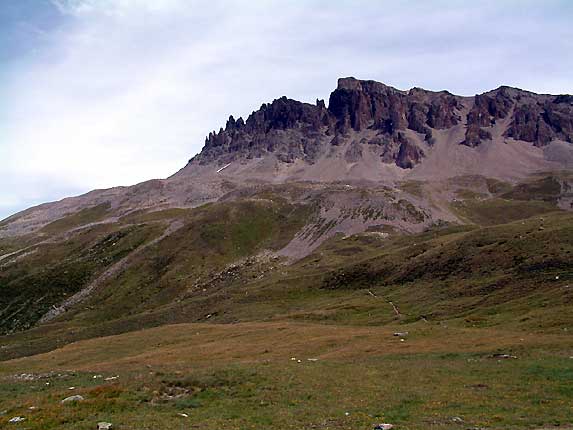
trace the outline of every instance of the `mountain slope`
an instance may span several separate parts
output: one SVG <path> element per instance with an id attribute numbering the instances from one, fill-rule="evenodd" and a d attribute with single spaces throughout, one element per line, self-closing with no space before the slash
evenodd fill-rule
<path id="1" fill-rule="evenodd" d="M 198 208 L 159 211 L 129 215 L 114 223 L 100 224 L 83 229 L 66 239 L 32 246 L 1 261 L 2 308 L 0 323 L 4 334 L 29 329 L 4 339 L 4 357 L 46 350 L 64 342 L 175 322 L 205 321 L 220 323 L 274 319 L 317 320 L 325 323 L 352 324 L 383 324 L 393 322 L 395 314 L 381 301 L 382 313 L 373 308 L 368 291 L 400 304 L 405 324 L 423 318 L 440 321 L 469 319 L 483 324 L 522 327 L 513 316 L 531 314 L 524 326 L 549 328 L 569 323 L 566 285 L 573 277 L 571 240 L 572 214 L 556 207 L 556 197 L 546 179 L 505 187 L 496 182 L 497 194 L 486 195 L 476 191 L 474 176 L 466 187 L 458 189 L 450 210 L 465 222 L 428 224 L 419 208 L 406 205 L 397 212 L 379 212 L 372 203 L 388 194 L 371 188 L 352 190 L 363 199 L 347 201 L 347 222 L 362 229 L 348 235 L 336 233 L 339 225 L 319 215 L 344 189 L 321 189 L 319 195 L 293 186 L 267 187 L 228 201 L 209 204 Z M 305 204 L 289 202 L 284 195 L 301 193 L 313 200 Z M 409 224 L 418 226 L 418 233 L 408 233 L 396 223 Z M 311 244 L 311 255 L 297 254 L 297 247 Z M 554 316 L 556 309 L 564 306 L 561 321 Z M 544 303 L 542 308 L 533 307 L 535 302 Z M 76 293 L 82 299 L 70 301 Z M 34 327 L 42 317 L 44 324 Z M 489 317 L 495 308 L 496 318 Z"/>
<path id="2" fill-rule="evenodd" d="M 467 313 L 489 312 L 496 306 L 506 307 L 499 315 L 513 315 L 512 294 L 519 290 L 525 301 L 539 294 L 552 303 L 555 290 L 540 287 L 553 276 L 569 277 L 570 211 L 572 207 L 573 104 L 570 96 L 538 95 L 506 86 L 471 98 L 417 89 L 401 91 L 377 82 L 343 78 L 327 103 L 306 104 L 283 97 L 263 106 L 246 120 L 230 118 L 225 128 L 208 136 L 202 151 L 172 177 L 127 187 L 102 190 L 29 209 L 4 220 L 0 225 L 0 330 L 5 334 L 31 329 L 12 338 L 16 346 L 3 350 L 9 356 L 54 348 L 55 343 L 174 322 L 202 321 L 229 322 L 270 318 L 314 318 L 315 313 L 328 322 L 332 311 L 323 308 L 325 298 L 340 297 L 344 307 L 353 301 L 354 290 L 407 284 L 400 301 L 413 304 L 421 293 L 426 314 L 455 320 Z M 551 219 L 552 245 L 542 253 L 538 239 L 549 232 L 533 234 L 531 228 L 547 229 L 540 217 Z M 377 323 L 388 321 L 364 318 L 359 306 L 335 321 Z M 522 270 L 534 277 L 541 289 L 523 288 Z M 444 314 L 432 296 L 457 304 Z M 487 250 L 496 258 L 463 260 Z M 479 312 L 471 310 L 486 297 L 492 297 Z M 498 236 L 512 242 L 513 250 L 496 241 Z M 409 288 L 413 281 L 419 282 L 420 290 Z M 442 252 L 428 252 L 432 247 L 444 247 Z M 473 291 L 468 299 L 459 289 Z M 439 278 L 441 295 L 435 295 Z M 464 277 L 456 274 L 464 266 Z"/>
<path id="3" fill-rule="evenodd" d="M 417 88 L 402 91 L 377 82 L 343 78 L 331 95 L 328 108 L 322 100 L 313 105 L 282 97 L 254 112 L 246 120 L 230 117 L 225 128 L 208 136 L 203 150 L 180 171 L 168 179 L 148 181 L 135 186 L 93 191 L 85 195 L 38 206 L 15 215 L 0 223 L 0 237 L 11 237 L 36 232 L 48 223 L 81 210 L 105 204 L 111 209 L 97 221 L 113 220 L 134 210 L 155 210 L 176 207 L 192 207 L 221 198 L 229 192 L 253 183 L 284 183 L 300 181 L 325 182 L 373 182 L 391 185 L 404 180 L 443 181 L 457 176 L 478 175 L 513 182 L 524 179 L 532 173 L 573 168 L 573 96 L 539 95 L 514 88 L 504 87 L 473 97 L 454 96 L 446 91 L 432 92 Z"/>

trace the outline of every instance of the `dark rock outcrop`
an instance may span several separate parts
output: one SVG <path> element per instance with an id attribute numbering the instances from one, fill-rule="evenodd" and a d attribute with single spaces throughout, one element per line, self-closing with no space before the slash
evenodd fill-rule
<path id="1" fill-rule="evenodd" d="M 542 113 L 540 107 L 536 105 L 522 105 L 517 107 L 516 108 L 511 123 L 506 131 L 505 136 L 513 138 L 517 140 L 523 140 L 529 142 L 535 142 L 536 145 L 541 146 L 547 144 L 551 140 L 550 131 L 542 118 Z"/>
<path id="2" fill-rule="evenodd" d="M 490 132 L 481 128 L 478 124 L 472 123 L 467 126 L 466 132 L 465 139 L 461 144 L 474 148 L 481 144 L 485 140 L 491 140 L 492 136 Z"/>
<path id="3" fill-rule="evenodd" d="M 311 161 L 320 153 L 322 133 L 322 128 L 329 126 L 331 119 L 323 101 L 318 100 L 316 105 L 303 103 L 283 97 L 268 104 L 263 104 L 259 110 L 252 113 L 245 122 L 241 117 L 237 121 L 231 116 L 227 122 L 225 129 L 221 128 L 219 132 L 213 132 L 206 138 L 203 150 L 196 158 L 202 165 L 213 161 L 228 162 L 240 157 L 252 158 L 262 156 L 266 153 L 275 153 L 281 161 L 290 162 L 297 158 L 301 158 Z"/>
<path id="4" fill-rule="evenodd" d="M 461 144 L 474 148 L 496 136 L 502 136 L 543 146 L 554 140 L 573 142 L 573 96 L 567 95 L 553 96 L 536 94 L 510 87 L 503 87 L 474 97 L 473 101 L 453 95 L 446 91 L 434 92 L 418 88 L 402 91 L 374 81 L 363 81 L 352 78 L 342 78 L 330 96 L 328 107 L 322 99 L 313 104 L 303 103 L 283 97 L 261 107 L 245 120 L 230 117 L 224 129 L 209 134 L 202 152 L 191 161 L 203 164 L 214 162 L 222 164 L 241 158 L 261 157 L 271 153 L 280 161 L 289 163 L 299 159 L 312 163 L 322 156 L 333 153 L 333 149 L 342 145 L 351 145 L 344 151 L 344 159 L 353 163 L 363 156 L 364 149 L 373 144 L 383 163 L 393 163 L 408 170 L 421 162 L 436 140 L 437 131 L 463 125 L 461 115 L 466 110 L 465 138 Z"/>
<path id="5" fill-rule="evenodd" d="M 331 94 L 329 102 L 329 110 L 335 118 L 337 130 L 344 133 L 350 128 L 357 131 L 367 128 L 378 130 L 391 135 L 400 130 L 410 129 L 426 135 L 428 128 L 444 129 L 458 124 L 461 119 L 457 111 L 461 106 L 457 98 L 446 92 L 435 93 L 416 88 L 407 93 L 374 81 L 362 81 L 352 78 L 339 79 L 337 89 Z"/>
<path id="6" fill-rule="evenodd" d="M 571 143 L 573 142 L 573 107 L 572 96 L 565 96 L 561 95 L 556 97 L 551 100 L 541 100 L 516 107 L 511 123 L 505 133 L 505 136 L 532 143 L 537 146 L 544 146 L 555 140 L 562 140 Z"/>
<path id="7" fill-rule="evenodd" d="M 420 162 L 424 155 L 423 151 L 414 144 L 405 138 L 400 135 L 401 142 L 396 159 L 396 164 L 400 167 L 406 169 L 410 169 Z"/>
<path id="8" fill-rule="evenodd" d="M 348 148 L 345 153 L 345 160 L 350 163 L 353 163 L 358 161 L 362 158 L 363 152 L 363 142 L 353 141 Z"/>
<path id="9" fill-rule="evenodd" d="M 567 95 L 554 96 L 540 95 L 509 87 L 500 87 L 499 89 L 480 95 L 476 95 L 474 104 L 467 116 L 466 138 L 463 144 L 473 147 L 477 146 L 484 140 L 491 139 L 491 133 L 483 128 L 496 126 L 498 120 L 509 118 L 509 123 L 503 135 L 507 137 L 532 143 L 537 146 L 544 146 L 555 140 L 573 142 L 573 96 Z"/>
<path id="10" fill-rule="evenodd" d="M 495 126 L 498 120 L 506 118 L 510 112 L 514 104 L 512 97 L 510 96 L 508 87 L 502 87 L 492 92 L 475 96 L 474 103 L 467 116 L 466 132 L 465 139 L 462 144 L 467 146 L 474 147 L 478 146 L 483 140 L 491 140 L 492 136 L 490 132 L 482 128 Z"/>

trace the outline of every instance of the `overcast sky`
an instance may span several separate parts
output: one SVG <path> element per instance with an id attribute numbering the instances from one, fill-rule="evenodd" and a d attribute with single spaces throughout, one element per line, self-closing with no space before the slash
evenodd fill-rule
<path id="1" fill-rule="evenodd" d="M 223 125 L 229 115 L 245 116 L 265 102 L 283 95 L 312 103 L 317 98 L 327 99 L 339 76 L 378 80 L 405 90 L 415 86 L 436 90 L 445 89 L 468 96 L 506 84 L 538 92 L 573 93 L 573 1 L 496 0 L 492 1 L 341 1 L 98 0 L 0 0 L 0 219 L 29 206 L 98 188 L 133 184 L 147 179 L 170 176 L 202 147 L 206 133 Z"/>

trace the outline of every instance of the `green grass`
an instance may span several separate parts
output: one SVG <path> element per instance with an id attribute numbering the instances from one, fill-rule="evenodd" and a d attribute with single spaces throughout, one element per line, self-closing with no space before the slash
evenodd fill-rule
<path id="1" fill-rule="evenodd" d="M 455 212 L 461 216 L 462 218 L 479 225 L 488 226 L 508 223 L 541 215 L 555 211 L 555 206 L 549 203 L 538 201 L 525 201 L 507 200 L 494 198 L 486 200 L 467 200 L 455 202 L 452 206 Z"/>
<path id="2" fill-rule="evenodd" d="M 562 188 L 560 182 L 556 176 L 548 176 L 541 179 L 537 179 L 532 181 L 516 185 L 513 189 L 503 194 L 503 197 L 515 200 L 523 200 L 528 201 L 535 200 L 556 203 L 562 191 Z"/>
<path id="3" fill-rule="evenodd" d="M 137 227 L 120 228 L 107 226 L 92 227 L 64 242 L 49 243 L 37 246 L 29 256 L 17 264 L 10 264 L 4 267 L 0 275 L 0 329 L 3 333 L 29 328 L 53 305 L 59 303 L 85 286 L 106 268 L 127 255 L 159 232 L 158 226 L 141 225 Z"/>
<path id="4" fill-rule="evenodd" d="M 494 195 L 497 195 L 505 193 L 511 191 L 512 187 L 512 185 L 506 182 L 491 178 L 487 178 L 486 181 L 487 188 L 490 193 Z"/>
<path id="5" fill-rule="evenodd" d="M 64 232 L 76 227 L 83 226 L 90 223 L 100 221 L 106 217 L 110 208 L 110 203 L 102 203 L 102 204 L 88 208 L 83 209 L 77 212 L 59 219 L 48 224 L 41 229 L 41 233 L 54 234 Z"/>
<path id="6" fill-rule="evenodd" d="M 542 345 L 532 335 L 520 342 L 518 337 L 505 346 L 499 343 L 501 332 L 491 333 L 490 342 L 474 345 L 465 333 L 450 329 L 426 328 L 416 337 L 417 327 L 411 327 L 413 337 L 402 344 L 388 333 L 382 337 L 350 331 L 330 340 L 325 332 L 312 352 L 313 337 L 302 327 L 289 328 L 302 343 L 292 342 L 290 347 L 273 338 L 275 329 L 269 327 L 269 333 L 234 330 L 190 341 L 182 326 L 176 330 L 161 328 L 161 344 L 147 357 L 127 348 L 128 342 L 157 341 L 153 332 L 130 335 L 77 346 L 77 351 L 62 352 L 46 357 L 49 361 L 32 358 L 19 363 L 8 363 L 0 373 L 0 396 L 7 411 L 0 419 L 0 425 L 13 416 L 25 416 L 27 429 L 91 429 L 97 421 L 110 421 L 119 429 L 186 428 L 197 426 L 207 429 L 263 429 L 269 426 L 292 429 L 326 426 L 333 429 L 370 428 L 376 423 L 389 422 L 403 429 L 418 429 L 430 424 L 437 429 L 484 427 L 492 429 L 520 429 L 554 425 L 564 428 L 571 423 L 571 359 L 565 354 L 571 343 L 557 337 Z M 35 372 L 58 367 L 65 362 L 80 369 L 29 381 L 14 380 L 11 372 L 19 366 Z M 248 344 L 235 350 L 241 355 L 210 353 L 208 347 L 215 339 L 221 348 L 231 347 L 238 336 Z M 355 339 L 354 343 L 368 336 L 367 346 L 341 355 L 342 345 Z M 446 333 L 458 341 L 444 346 L 441 353 L 429 351 Z M 63 406 L 59 401 L 72 394 L 81 394 L 86 401 Z M 490 357 L 497 351 L 517 353 L 518 359 L 500 360 Z M 119 348 L 125 359 L 103 365 Z M 195 354 L 186 362 L 179 356 L 194 350 Z M 86 371 L 86 367 L 104 365 L 105 370 Z M 187 331 L 205 332 L 205 328 L 188 326 Z M 69 362 L 70 356 L 82 355 L 83 361 Z M 105 377 L 118 374 L 119 378 L 108 382 Z M 453 417 L 463 418 L 463 424 L 452 422 Z M 99 349 L 107 343 L 106 355 Z M 318 357 L 318 361 L 307 361 L 311 357 Z"/>

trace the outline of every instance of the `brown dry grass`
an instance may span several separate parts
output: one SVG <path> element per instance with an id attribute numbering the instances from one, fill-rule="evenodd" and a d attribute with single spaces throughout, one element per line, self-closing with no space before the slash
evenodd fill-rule
<path id="1" fill-rule="evenodd" d="M 371 356 L 402 354 L 411 354 L 488 352 L 501 349 L 550 347 L 555 344 L 564 347 L 573 347 L 573 337 L 565 335 L 529 333 L 480 328 L 479 329 L 450 327 L 440 325 L 419 323 L 407 328 L 403 326 L 365 327 L 339 326 L 285 322 L 247 323 L 222 325 L 212 324 L 182 324 L 165 326 L 103 338 L 99 338 L 73 343 L 48 353 L 3 362 L 1 368 L 3 373 L 20 371 L 39 372 L 67 369 L 82 371 L 127 371 L 137 369 L 144 365 L 163 367 L 210 366 L 217 364 L 259 362 L 263 360 L 282 360 L 294 356 L 344 361 Z M 404 342 L 392 335 L 396 331 L 409 330 L 410 334 Z"/>

